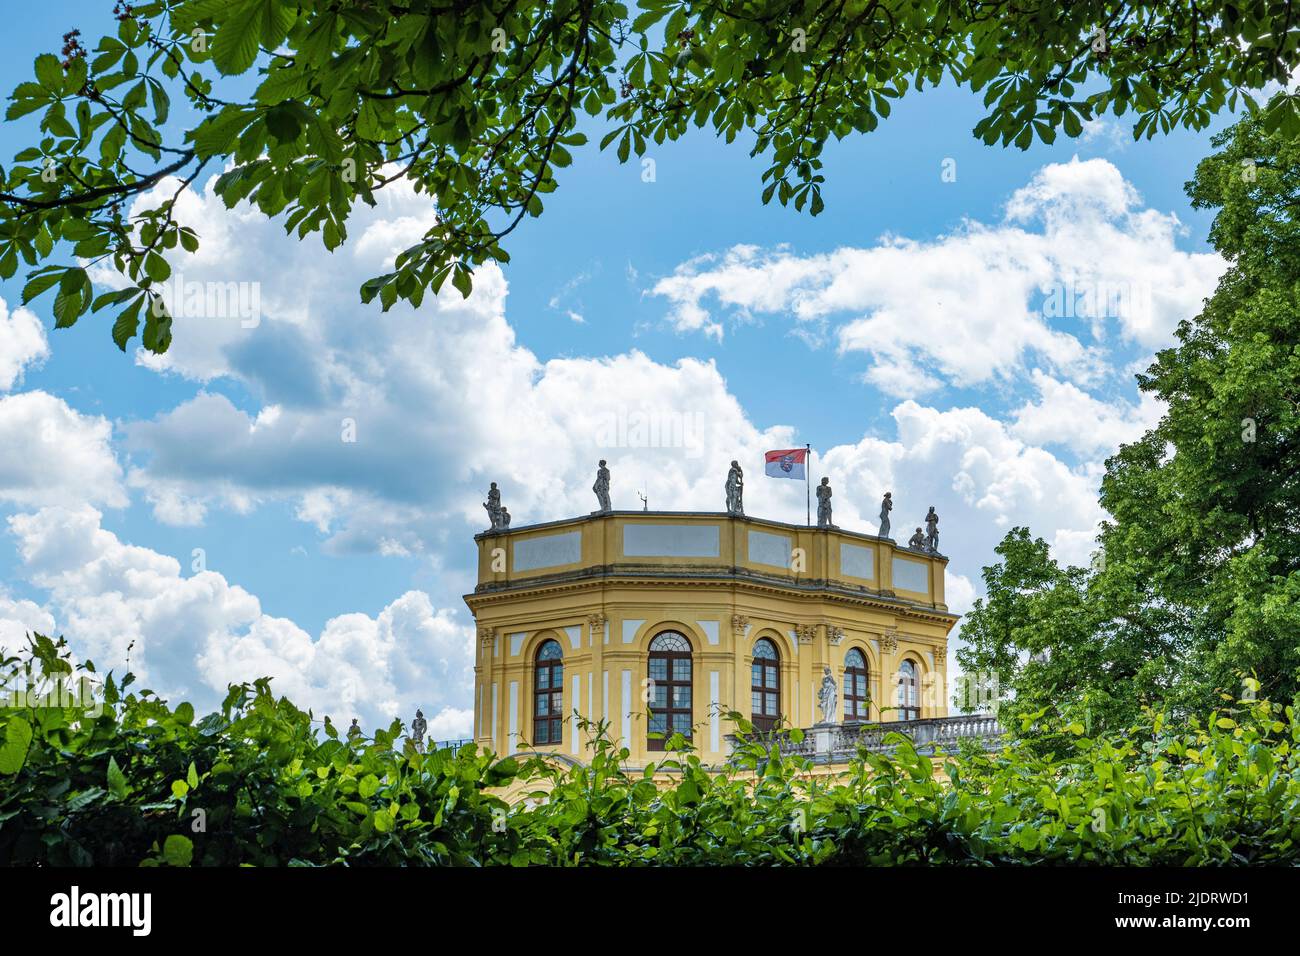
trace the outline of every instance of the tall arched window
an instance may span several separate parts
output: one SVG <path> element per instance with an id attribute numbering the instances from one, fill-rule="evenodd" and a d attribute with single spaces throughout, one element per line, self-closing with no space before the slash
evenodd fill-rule
<path id="1" fill-rule="evenodd" d="M 539 745 L 562 743 L 563 706 L 563 674 L 562 651 L 560 644 L 554 640 L 547 640 L 538 648 L 535 659 L 534 708 L 534 743 Z"/>
<path id="2" fill-rule="evenodd" d="M 673 734 L 680 733 L 689 739 L 691 735 L 692 713 L 692 646 L 683 634 L 666 630 L 655 637 L 649 647 L 649 675 L 651 687 L 649 732 L 664 735 L 658 738 L 648 738 L 648 750 L 662 751 Z"/>
<path id="3" fill-rule="evenodd" d="M 752 723 L 756 731 L 765 732 L 774 728 L 780 720 L 780 690 L 779 655 L 776 647 L 771 640 L 764 638 L 754 643 L 751 687 L 752 701 Z"/>
<path id="4" fill-rule="evenodd" d="M 845 662 L 843 691 L 844 703 L 844 721 L 864 721 L 869 719 L 868 667 L 865 657 L 860 649 L 854 648 L 846 653 Z"/>
<path id="5" fill-rule="evenodd" d="M 898 703 L 898 717 L 902 720 L 914 720 L 920 718 L 919 697 L 919 685 L 916 665 L 910 660 L 904 659 L 900 665 L 899 670 Z"/>

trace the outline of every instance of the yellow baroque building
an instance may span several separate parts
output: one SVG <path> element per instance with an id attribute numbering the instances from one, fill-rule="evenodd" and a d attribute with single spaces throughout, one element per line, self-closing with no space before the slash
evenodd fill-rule
<path id="1" fill-rule="evenodd" d="M 947 718 L 947 637 L 958 619 L 945 604 L 945 556 L 901 547 L 888 538 L 719 513 L 614 511 L 476 535 L 479 571 L 475 591 L 464 598 L 477 624 L 474 740 L 500 754 L 543 751 L 581 762 L 590 742 L 574 716 L 608 722 L 609 733 L 629 749 L 632 767 L 655 761 L 672 731 L 683 731 L 706 763 L 721 763 L 729 753 L 727 711 L 739 711 L 762 730 L 781 723 L 808 728 L 807 753 L 845 750 L 845 731 L 903 722 L 916 729 L 942 727 L 926 739 L 983 733 L 989 728 Z M 828 675 L 834 686 L 834 713 L 824 722 Z"/>

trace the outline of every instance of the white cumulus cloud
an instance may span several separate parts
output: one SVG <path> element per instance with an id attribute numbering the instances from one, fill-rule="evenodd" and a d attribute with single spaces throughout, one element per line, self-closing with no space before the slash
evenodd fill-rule
<path id="1" fill-rule="evenodd" d="M 44 329 L 37 317 L 28 309 L 20 307 L 11 311 L 4 300 L 0 298 L 0 391 L 8 391 L 21 382 L 26 368 L 42 361 L 48 356 L 49 350 Z"/>
<path id="2" fill-rule="evenodd" d="M 127 543 L 101 526 L 101 513 L 91 507 L 52 507 L 10 517 L 8 522 L 27 580 L 49 593 L 45 607 L 0 595 L 0 642 L 15 646 L 14 638 L 33 628 L 67 635 L 78 656 L 92 659 L 99 670 L 123 670 L 128 660 L 142 682 L 174 702 L 187 698 L 203 709 L 218 704 L 228 684 L 270 675 L 275 689 L 302 706 L 344 722 L 357 715 L 367 727 L 386 725 L 397 716 L 409 722 L 416 707 L 423 707 L 444 736 L 469 735 L 473 713 L 464 708 L 473 668 L 473 631 L 447 609 L 435 609 L 426 593 L 408 590 L 372 617 L 355 612 L 330 619 L 315 638 L 287 619 L 265 615 L 256 596 L 210 569 L 185 574 L 176 558 Z"/>
<path id="3" fill-rule="evenodd" d="M 949 234 L 927 241 L 888 234 L 868 248 L 842 247 L 829 253 L 801 256 L 785 247 L 766 249 L 747 244 L 687 261 L 651 290 L 669 302 L 669 319 L 680 331 L 701 331 L 721 338 L 724 325 L 714 309 L 745 317 L 758 313 L 789 313 L 805 340 L 832 335 L 842 353 L 862 353 L 869 363 L 863 377 L 887 394 L 913 398 L 949 385 L 963 387 L 1016 378 L 1031 361 L 1082 385 L 1102 377 L 1107 362 L 1103 343 L 1113 327 L 1122 339 L 1149 347 L 1164 342 L 1180 320 L 1196 313 L 1224 267 L 1218 255 L 1182 252 L 1175 243 L 1183 230 L 1176 216 L 1143 207 L 1136 191 L 1107 159 L 1048 164 L 1008 199 L 1003 220 L 993 225 L 970 220 Z"/>

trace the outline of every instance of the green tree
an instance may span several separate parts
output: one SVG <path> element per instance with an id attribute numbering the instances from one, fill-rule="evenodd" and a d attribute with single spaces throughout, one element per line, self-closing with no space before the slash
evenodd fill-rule
<path id="1" fill-rule="evenodd" d="M 499 0 L 413 4 L 406 0 L 157 0 L 115 7 L 119 30 L 87 48 L 72 30 L 61 54 L 36 57 L 33 78 L 14 89 L 8 120 L 39 113 L 39 131 L 0 173 L 0 278 L 29 266 L 25 301 L 53 289 L 56 326 L 70 326 L 89 310 L 116 308 L 112 337 L 121 349 L 139 333 L 147 350 L 165 351 L 172 327 L 156 288 L 170 276 L 175 254 L 195 251 L 200 238 L 175 222 L 173 189 L 133 215 L 130 200 L 174 179 L 183 190 L 206 170 L 224 169 L 215 190 L 228 205 L 246 200 L 302 237 L 316 231 L 330 251 L 345 241 L 350 210 L 403 177 L 435 201 L 439 222 L 396 260 L 394 271 L 365 281 L 360 298 L 389 308 L 400 298 L 415 304 L 448 281 L 467 295 L 477 264 L 508 259 L 503 242 L 525 217 L 537 215 L 590 128 L 623 160 L 705 125 L 768 160 L 761 198 L 821 212 L 822 152 L 828 140 L 871 131 L 890 113 L 891 100 L 946 79 L 983 93 L 988 113 L 973 130 L 985 143 L 1028 145 L 1082 132 L 1084 122 L 1105 114 L 1134 117 L 1134 136 L 1206 126 L 1219 110 L 1248 105 L 1272 83 L 1284 83 L 1300 63 L 1300 36 L 1290 2 L 1007 2 L 864 0 L 640 0 L 635 8 L 608 0 Z M 1268 131 L 1300 132 L 1300 96 L 1281 92 L 1263 111 Z M 96 297 L 83 262 L 103 263 L 123 275 L 126 287 Z M 185 115 L 168 121 L 178 98 Z"/>
<path id="2" fill-rule="evenodd" d="M 817 775 L 812 759 L 781 753 L 780 743 L 800 744 L 798 729 L 755 738 L 740 714 L 727 714 L 739 737 L 725 765 L 707 767 L 679 733 L 667 742 L 663 759 L 640 770 L 627 767 L 629 752 L 609 739 L 606 726 L 575 720 L 594 746 L 577 765 L 539 757 L 501 759 L 470 744 L 423 753 L 401 738 L 401 725 L 349 740 L 271 692 L 267 680 L 232 686 L 220 710 L 199 719 L 188 702 L 172 707 L 147 691 L 132 692 L 129 674 L 118 684 L 105 678 L 98 712 L 57 696 L 0 708 L 0 866 L 132 865 L 205 866 L 447 865 L 746 866 L 803 865 L 1296 865 L 1300 860 L 1300 723 L 1294 708 L 1257 699 L 1228 705 L 1177 724 L 1154 712 L 1112 735 L 1085 736 L 1085 727 L 1035 714 L 1062 743 L 1051 754 L 1011 741 L 991 753 L 968 747 L 958 754 L 921 754 L 904 734 L 887 735 L 882 752 L 861 751 L 834 776 Z M 69 678 L 87 674 L 70 666 L 63 645 L 37 635 L 18 661 Z"/>
<path id="3" fill-rule="evenodd" d="M 1179 325 L 1176 345 L 1161 351 L 1138 385 L 1168 405 L 1160 424 L 1108 460 L 1100 502 L 1111 517 L 1102 527 L 1098 560 L 1092 569 L 1059 569 L 1043 544 L 1017 528 L 999 546 L 1002 564 L 985 569 L 988 599 L 978 602 L 962 631 L 970 646 L 957 655 L 967 669 L 995 671 L 1014 695 L 1013 714 L 1050 704 L 1088 711 L 1115 727 L 1135 717 L 1143 703 L 1163 702 L 1181 714 L 1204 712 L 1224 694 L 1235 700 L 1249 675 L 1271 699 L 1291 699 L 1300 689 L 1300 223 L 1300 145 L 1254 118 L 1243 121 L 1214 140 L 1218 151 L 1201 162 L 1187 190 L 1195 207 L 1216 210 L 1210 240 L 1230 265 L 1200 315 Z"/>

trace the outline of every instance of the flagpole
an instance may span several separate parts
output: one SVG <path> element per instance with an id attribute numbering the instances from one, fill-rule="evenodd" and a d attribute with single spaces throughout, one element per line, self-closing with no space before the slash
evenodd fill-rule
<path id="1" fill-rule="evenodd" d="M 811 448 L 810 443 L 806 443 L 805 483 L 806 487 L 806 523 L 811 527 L 810 494 L 809 477 L 811 469 Z"/>

